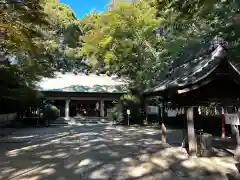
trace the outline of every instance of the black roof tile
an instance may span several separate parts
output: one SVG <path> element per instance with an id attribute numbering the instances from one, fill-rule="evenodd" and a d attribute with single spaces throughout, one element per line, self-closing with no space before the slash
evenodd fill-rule
<path id="1" fill-rule="evenodd" d="M 199 57 L 191 59 L 193 60 L 183 62 L 181 65 L 178 60 L 175 61 L 171 64 L 168 72 L 165 72 L 160 75 L 160 80 L 156 86 L 155 87 L 151 89 L 146 91 L 148 93 L 162 91 L 172 87 L 180 88 L 180 87 L 188 85 L 196 82 L 207 76 L 210 72 L 212 72 L 219 63 L 221 60 L 225 59 L 225 58 L 227 54 L 224 47 L 223 46 L 219 44 L 219 45 L 212 47 L 206 51 Z M 201 53 L 203 52 L 201 49 Z"/>

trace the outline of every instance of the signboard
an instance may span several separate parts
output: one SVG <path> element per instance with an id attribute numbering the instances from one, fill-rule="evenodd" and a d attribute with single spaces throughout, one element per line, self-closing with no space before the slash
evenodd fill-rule
<path id="1" fill-rule="evenodd" d="M 226 114 L 228 113 L 224 114 L 225 118 L 225 124 L 236 125 L 240 125 L 239 120 L 239 114 L 237 113 Z"/>
<path id="2" fill-rule="evenodd" d="M 158 115 L 159 113 L 159 107 L 157 106 L 148 106 L 147 111 L 148 114 L 154 115 Z"/>
<path id="3" fill-rule="evenodd" d="M 127 114 L 130 115 L 130 111 L 131 110 L 127 109 Z"/>

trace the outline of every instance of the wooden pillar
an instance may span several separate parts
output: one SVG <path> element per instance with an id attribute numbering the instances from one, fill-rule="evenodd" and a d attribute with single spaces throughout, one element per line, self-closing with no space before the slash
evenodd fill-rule
<path id="1" fill-rule="evenodd" d="M 187 110 L 187 122 L 188 136 L 189 152 L 189 153 L 191 156 L 195 156 L 196 154 L 196 140 L 194 126 L 194 111 L 193 107 L 189 107 Z"/>
<path id="2" fill-rule="evenodd" d="M 104 100 L 102 98 L 100 101 L 100 117 L 104 117 L 105 116 L 104 107 Z"/>
<path id="3" fill-rule="evenodd" d="M 222 107 L 221 112 L 221 137 L 224 138 L 225 138 L 225 121 L 224 110 Z"/>
<path id="4" fill-rule="evenodd" d="M 69 111 L 70 105 L 70 101 L 71 100 L 67 99 L 65 105 L 65 118 L 68 119 L 69 119 L 69 113 L 70 109 Z"/>
<path id="5" fill-rule="evenodd" d="M 240 162 L 240 139 L 239 130 L 238 126 L 234 126 L 236 127 L 232 127 L 233 130 L 234 128 L 236 140 L 237 146 L 236 144 L 235 156 L 234 157 L 237 162 Z M 239 109 L 238 107 L 237 113 L 239 113 Z"/>
<path id="6" fill-rule="evenodd" d="M 165 108 L 165 104 L 163 101 L 162 108 L 162 126 L 161 124 L 162 132 L 162 144 L 166 144 L 167 143 L 166 136 L 166 127 L 164 123 L 164 122 L 166 119 L 167 118 Z"/>

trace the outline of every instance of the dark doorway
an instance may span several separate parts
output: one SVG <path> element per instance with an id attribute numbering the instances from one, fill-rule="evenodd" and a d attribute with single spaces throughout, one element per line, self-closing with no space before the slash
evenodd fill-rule
<path id="1" fill-rule="evenodd" d="M 100 107 L 99 105 L 97 106 L 98 101 L 96 100 L 72 100 L 70 104 L 70 115 L 71 117 L 78 116 L 97 116 L 97 118 L 100 114 Z"/>

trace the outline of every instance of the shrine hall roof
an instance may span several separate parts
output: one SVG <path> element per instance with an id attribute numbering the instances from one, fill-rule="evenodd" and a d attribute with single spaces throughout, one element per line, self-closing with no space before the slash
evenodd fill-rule
<path id="1" fill-rule="evenodd" d="M 67 73 L 63 74 L 59 72 L 56 72 L 54 78 L 44 78 L 37 84 L 38 90 L 42 91 L 73 92 L 88 92 L 97 93 L 95 92 L 104 93 L 126 93 L 127 91 L 127 82 L 120 78 L 104 75 L 102 74 L 98 76 L 98 75 L 93 74 L 85 75 L 84 73 L 80 73 L 76 75 L 72 73 Z"/>
<path id="2" fill-rule="evenodd" d="M 217 67 L 221 60 L 225 59 L 227 53 L 226 52 L 223 46 L 219 45 L 213 49 L 206 54 L 202 56 L 193 59 L 187 62 L 181 63 L 183 64 L 178 65 L 177 66 L 175 62 L 175 66 L 171 65 L 172 69 L 162 73 L 160 77 L 160 80 L 156 86 L 151 89 L 147 90 L 146 93 L 157 92 L 163 91 L 169 88 L 180 88 L 197 82 L 206 77 Z"/>

